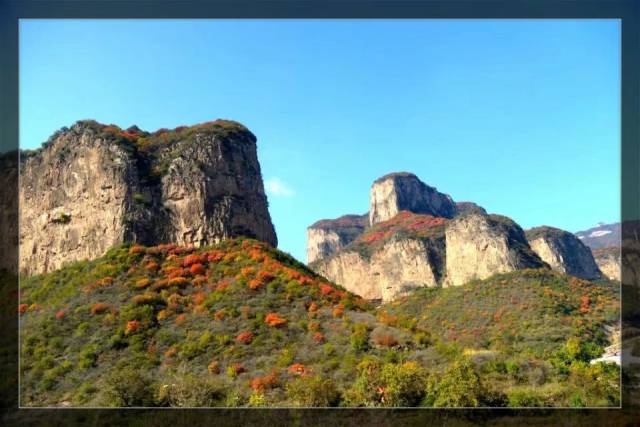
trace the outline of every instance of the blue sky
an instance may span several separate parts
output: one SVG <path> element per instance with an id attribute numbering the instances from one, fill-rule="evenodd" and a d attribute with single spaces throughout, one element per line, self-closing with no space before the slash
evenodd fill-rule
<path id="1" fill-rule="evenodd" d="M 616 20 L 47 20 L 21 20 L 20 29 L 20 147 L 36 148 L 57 129 L 87 117 L 125 127 L 135 124 L 146 130 L 193 124 L 217 118 L 234 119 L 246 125 L 258 137 L 258 152 L 280 248 L 305 261 L 306 227 L 318 219 L 368 211 L 369 187 L 375 178 L 392 171 L 410 171 L 453 198 L 477 202 L 491 212 L 508 215 L 525 228 L 545 224 L 576 231 L 619 219 L 620 26 Z"/>

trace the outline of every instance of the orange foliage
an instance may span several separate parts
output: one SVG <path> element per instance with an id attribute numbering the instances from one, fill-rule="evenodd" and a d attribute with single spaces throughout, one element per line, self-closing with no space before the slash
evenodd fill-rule
<path id="1" fill-rule="evenodd" d="M 334 290 L 335 289 L 331 286 L 323 283 L 324 284 L 320 284 L 320 290 L 322 295 L 326 296 L 331 294 Z"/>
<path id="2" fill-rule="evenodd" d="M 96 284 L 98 286 L 107 286 L 113 283 L 113 278 L 109 276 L 107 276 L 97 281 Z"/>
<path id="3" fill-rule="evenodd" d="M 226 315 L 226 311 L 223 309 L 219 310 L 214 313 L 214 319 L 220 321 L 218 320 L 222 320 Z"/>
<path id="4" fill-rule="evenodd" d="M 386 311 L 382 311 L 378 316 L 378 319 L 383 323 L 389 326 L 396 326 L 398 322 L 398 317 L 390 314 Z"/>
<path id="5" fill-rule="evenodd" d="M 337 318 L 342 316 L 345 308 L 343 304 L 337 304 L 333 309 L 332 313 L 333 317 Z"/>
<path id="6" fill-rule="evenodd" d="M 310 313 L 313 313 L 317 311 L 318 309 L 318 305 L 314 302 L 312 302 L 309 307 L 308 310 Z"/>
<path id="7" fill-rule="evenodd" d="M 273 371 L 271 373 L 261 377 L 257 377 L 251 380 L 250 387 L 255 391 L 262 392 L 269 388 L 273 388 L 277 385 L 278 381 L 277 372 Z"/>
<path id="8" fill-rule="evenodd" d="M 157 320 L 160 321 L 164 320 L 165 319 L 169 316 L 169 312 L 166 309 L 160 310 L 157 315 Z"/>
<path id="9" fill-rule="evenodd" d="M 206 272 L 206 270 L 202 263 L 194 263 L 196 264 L 192 264 L 189 270 L 192 275 L 204 275 Z"/>
<path id="10" fill-rule="evenodd" d="M 274 274 L 268 271 L 260 270 L 262 271 L 259 271 L 257 276 L 258 280 L 259 280 L 264 283 L 268 283 L 269 282 L 275 278 Z"/>
<path id="11" fill-rule="evenodd" d="M 176 316 L 175 322 L 178 324 L 183 324 L 186 318 L 186 314 L 183 313 Z"/>
<path id="12" fill-rule="evenodd" d="M 320 332 L 316 332 L 313 337 L 313 339 L 316 343 L 320 344 L 324 342 L 325 340 L 325 335 Z"/>
<path id="13" fill-rule="evenodd" d="M 151 282 L 149 278 L 143 278 L 136 281 L 135 286 L 136 288 L 141 289 L 146 288 Z"/>
<path id="14" fill-rule="evenodd" d="M 382 334 L 374 337 L 374 342 L 379 345 L 383 346 L 390 347 L 397 345 L 398 343 L 397 339 L 392 335 L 390 334 Z"/>
<path id="15" fill-rule="evenodd" d="M 254 335 L 252 332 L 248 331 L 243 331 L 245 332 L 241 332 L 236 338 L 237 343 L 248 344 L 253 340 Z"/>
<path id="16" fill-rule="evenodd" d="M 205 276 L 198 276 L 192 280 L 192 282 L 193 286 L 197 287 L 201 287 L 206 281 L 207 280 Z"/>
<path id="17" fill-rule="evenodd" d="M 172 346 L 169 349 L 165 351 L 164 355 L 166 358 L 170 358 L 177 354 L 177 348 Z"/>
<path id="18" fill-rule="evenodd" d="M 127 322 L 125 330 L 125 334 L 127 335 L 134 332 L 138 330 L 140 326 L 140 322 L 137 320 L 132 320 Z"/>
<path id="19" fill-rule="evenodd" d="M 317 331 L 320 327 L 320 323 L 317 321 L 311 321 L 310 323 L 309 321 L 308 327 L 309 331 Z"/>
<path id="20" fill-rule="evenodd" d="M 56 319 L 63 319 L 65 316 L 65 312 L 62 310 L 58 310 L 55 315 Z"/>
<path id="21" fill-rule="evenodd" d="M 225 253 L 219 250 L 215 250 L 208 253 L 207 260 L 210 262 L 217 262 L 221 260 L 224 257 Z"/>
<path id="22" fill-rule="evenodd" d="M 158 263 L 156 262 L 150 261 L 152 262 L 149 262 L 143 267 L 147 270 L 151 271 L 155 271 L 159 270 L 160 267 Z"/>
<path id="23" fill-rule="evenodd" d="M 133 245 L 129 250 L 129 254 L 138 254 L 143 253 L 145 252 L 145 248 L 143 246 L 137 245 Z"/>
<path id="24" fill-rule="evenodd" d="M 91 307 L 90 311 L 92 315 L 95 315 L 107 311 L 109 307 L 107 304 L 103 303 L 96 303 Z"/>
<path id="25" fill-rule="evenodd" d="M 22 314 L 26 312 L 29 307 L 29 305 L 27 304 L 20 304 L 19 307 L 19 313 Z"/>
<path id="26" fill-rule="evenodd" d="M 270 313 L 266 315 L 265 320 L 265 324 L 266 322 L 269 326 L 278 327 L 285 325 L 288 321 L 286 319 L 282 318 L 276 313 Z"/>
<path id="27" fill-rule="evenodd" d="M 206 298 L 206 294 L 203 292 L 196 292 L 191 296 L 192 300 L 195 305 L 200 305 L 204 302 Z"/>
<path id="28" fill-rule="evenodd" d="M 255 290 L 259 289 L 262 285 L 262 282 L 258 279 L 253 279 L 249 281 L 248 286 L 251 290 Z"/>
<path id="29" fill-rule="evenodd" d="M 188 279 L 187 279 L 183 277 L 175 277 L 171 279 L 170 279 L 168 283 L 169 286 L 179 286 L 187 284 L 189 282 Z"/>
<path id="30" fill-rule="evenodd" d="M 207 369 L 210 374 L 218 374 L 220 371 L 219 362 L 215 360 L 214 360 L 208 365 Z"/>
<path id="31" fill-rule="evenodd" d="M 295 363 L 288 368 L 288 372 L 291 374 L 303 376 L 308 373 L 309 373 L 309 371 L 304 365 L 299 363 Z"/>
<path id="32" fill-rule="evenodd" d="M 188 270 L 177 267 L 172 267 L 169 269 L 167 269 L 168 275 L 167 273 L 167 277 L 171 279 L 174 278 L 183 277 L 188 274 Z"/>
<path id="33" fill-rule="evenodd" d="M 590 297 L 587 295 L 583 295 L 580 300 L 581 301 L 580 306 L 580 311 L 581 313 L 585 313 L 589 311 L 590 303 Z"/>

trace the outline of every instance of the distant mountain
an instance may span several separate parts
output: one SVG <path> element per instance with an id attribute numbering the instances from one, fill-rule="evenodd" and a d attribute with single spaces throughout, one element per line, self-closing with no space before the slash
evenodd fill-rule
<path id="1" fill-rule="evenodd" d="M 621 227 L 619 222 L 617 223 L 609 224 L 599 223 L 594 227 L 584 231 L 575 232 L 575 234 L 582 242 L 584 244 L 592 249 L 597 249 L 615 246 L 620 246 L 621 236 Z"/>

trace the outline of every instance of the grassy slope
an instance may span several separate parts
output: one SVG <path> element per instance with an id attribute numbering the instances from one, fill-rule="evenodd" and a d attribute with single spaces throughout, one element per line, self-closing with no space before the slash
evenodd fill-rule
<path id="1" fill-rule="evenodd" d="M 21 405 L 108 405 L 239 406 L 414 405 L 457 406 L 480 405 L 605 405 L 615 403 L 615 367 L 595 372 L 583 362 L 606 342 L 599 332 L 601 323 L 614 319 L 616 299 L 611 285 L 576 281 L 553 273 L 532 271 L 501 276 L 460 288 L 418 291 L 400 304 L 394 303 L 376 308 L 318 276 L 287 255 L 255 240 L 233 239 L 212 247 L 195 250 L 171 246 L 115 248 L 98 260 L 77 263 L 57 271 L 21 281 Z M 477 341 L 494 353 L 479 357 Z M 590 298 L 587 310 L 580 310 L 584 293 Z M 580 337 L 577 345 L 568 338 L 572 336 Z M 287 323 L 274 325 L 279 317 Z"/>

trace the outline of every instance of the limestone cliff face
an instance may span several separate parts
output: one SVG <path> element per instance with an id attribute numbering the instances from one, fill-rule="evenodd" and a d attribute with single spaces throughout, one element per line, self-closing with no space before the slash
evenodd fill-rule
<path id="1" fill-rule="evenodd" d="M 224 238 L 241 235 L 258 238 L 273 245 L 277 244 L 275 232 L 270 220 L 256 153 L 255 137 L 242 126 L 233 122 L 219 121 L 199 126 L 154 134 L 143 133 L 135 129 L 124 130 L 90 121 L 82 121 L 55 134 L 42 150 L 24 156 L 20 172 L 20 271 L 26 274 L 50 271 L 72 261 L 100 256 L 111 246 L 127 241 L 149 244 L 164 242 L 199 245 L 212 243 Z"/>
<path id="2" fill-rule="evenodd" d="M 427 214 L 439 217 L 452 218 L 456 212 L 456 206 L 450 196 L 439 192 L 434 188 L 423 183 L 414 174 L 402 172 L 385 175 L 373 182 L 370 192 L 370 208 L 369 215 L 370 225 L 385 221 L 392 218 L 399 212 L 403 210 L 421 214 Z"/>
<path id="3" fill-rule="evenodd" d="M 354 250 L 344 250 L 326 259 L 320 260 L 312 265 L 313 269 L 333 281 L 343 286 L 348 290 L 365 298 L 375 300 L 390 301 L 413 289 L 421 287 L 437 287 L 441 277 L 443 262 L 441 255 L 444 251 L 444 239 L 423 240 L 408 238 L 395 238 L 390 240 L 379 249 L 369 256 Z"/>
<path id="4" fill-rule="evenodd" d="M 573 234 L 556 228 L 544 226 L 531 229 L 526 231 L 526 236 L 533 251 L 545 262 L 550 265 L 553 270 L 588 280 L 594 280 L 602 277 L 602 273 L 598 267 L 590 250 Z"/>
<path id="5" fill-rule="evenodd" d="M 621 260 L 620 247 L 607 247 L 609 248 L 592 249 L 593 256 L 597 265 L 604 276 L 611 280 L 617 281 L 621 281 Z"/>
<path id="6" fill-rule="evenodd" d="M 460 216 L 449 222 L 446 228 L 446 275 L 445 286 L 455 286 L 462 285 L 474 279 L 485 279 L 497 273 L 502 273 L 527 268 L 535 268 L 548 267 L 531 249 L 528 244 L 523 231 L 517 224 L 508 218 L 496 215 L 485 215 L 477 213 L 473 213 Z"/>
<path id="7" fill-rule="evenodd" d="M 487 214 L 487 211 L 476 203 L 463 201 L 463 202 L 455 202 L 456 208 L 456 215 L 462 215 L 466 214 L 471 213 Z"/>
<path id="8" fill-rule="evenodd" d="M 311 263 L 317 260 L 327 257 L 343 248 L 364 232 L 368 225 L 368 214 L 363 215 L 345 215 L 339 218 L 330 220 L 320 220 L 307 228 L 307 262 Z"/>

